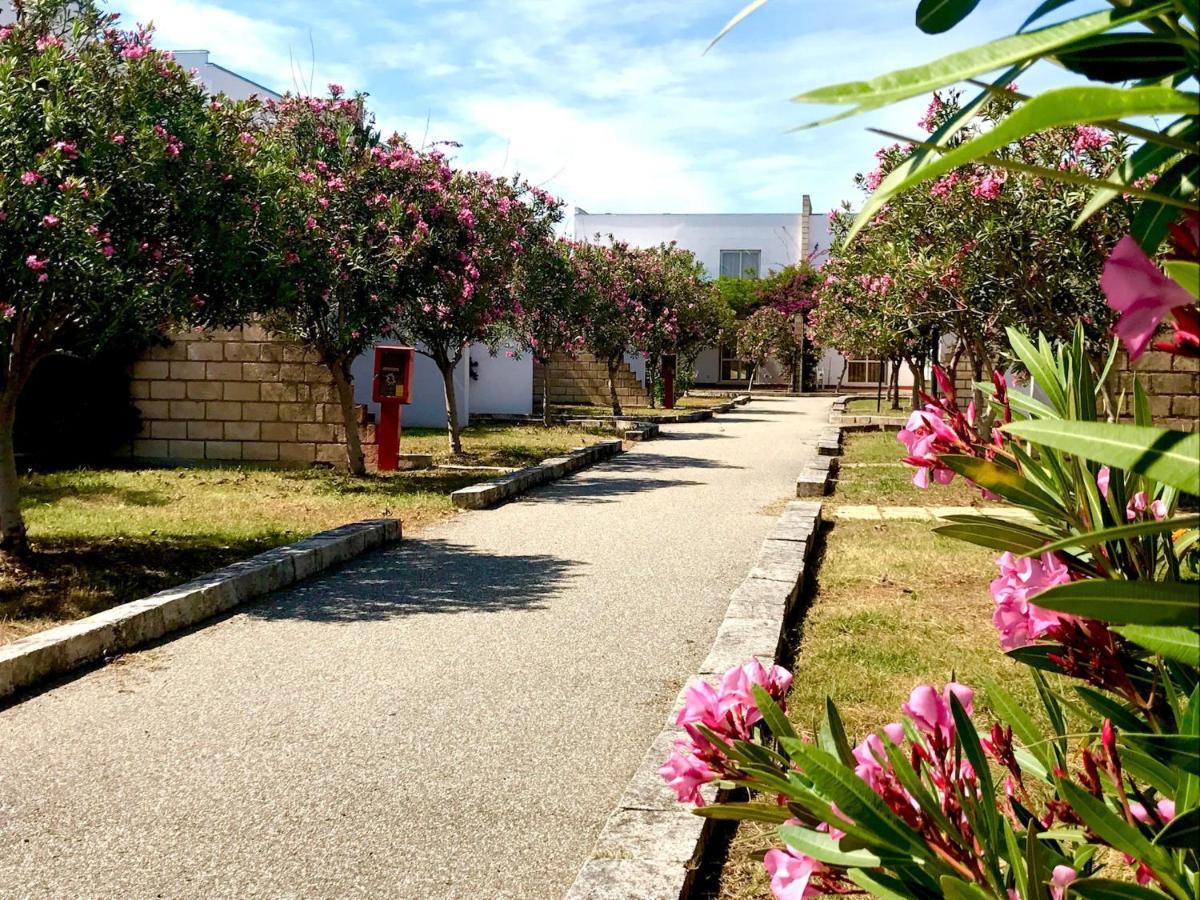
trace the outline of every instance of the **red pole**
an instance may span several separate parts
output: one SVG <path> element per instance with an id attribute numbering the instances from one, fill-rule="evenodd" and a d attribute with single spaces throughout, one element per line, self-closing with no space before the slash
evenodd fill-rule
<path id="1" fill-rule="evenodd" d="M 662 376 L 664 387 L 664 393 L 663 404 L 664 408 L 669 410 L 675 408 L 675 388 L 676 356 L 672 354 L 664 354 L 662 360 Z"/>
<path id="2" fill-rule="evenodd" d="M 385 402 L 380 404 L 380 420 L 376 430 L 378 454 L 378 470 L 382 472 L 396 471 L 398 464 L 398 456 L 400 436 L 400 403 Z"/>

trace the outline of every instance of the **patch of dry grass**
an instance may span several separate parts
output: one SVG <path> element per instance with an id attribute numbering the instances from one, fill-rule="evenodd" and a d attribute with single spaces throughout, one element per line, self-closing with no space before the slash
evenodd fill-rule
<path id="1" fill-rule="evenodd" d="M 434 455 L 435 463 L 446 463 L 506 467 L 524 467 L 575 448 L 614 438 L 612 432 L 575 426 L 555 425 L 548 427 L 538 425 L 484 424 L 468 426 L 461 432 L 463 452 L 457 456 L 450 453 L 447 432 L 443 429 L 418 428 L 402 429 L 400 453 L 428 453 Z"/>
<path id="2" fill-rule="evenodd" d="M 845 435 L 844 453 L 839 462 L 839 476 L 832 499 L 833 504 L 847 505 L 930 506 L 968 506 L 982 504 L 980 494 L 959 477 L 948 485 L 931 484 L 927 489 L 917 488 L 912 482 L 914 470 L 901 462 L 906 452 L 894 432 L 852 432 Z M 867 467 L 855 468 L 865 463 Z"/>
<path id="3" fill-rule="evenodd" d="M 787 710 L 798 731 L 811 735 L 819 728 L 827 695 L 835 698 L 852 742 L 896 718 L 912 687 L 919 683 L 942 684 L 952 677 L 976 686 L 984 676 L 1001 682 L 1032 707 L 1037 703 L 1028 674 L 1001 654 L 992 623 L 988 584 L 995 570 L 992 551 L 933 535 L 927 524 L 900 522 L 877 523 L 840 521 L 828 532 L 824 557 L 818 572 L 816 596 L 805 618 L 793 668 L 795 678 Z M 770 897 L 768 878 L 756 854 L 772 845 L 768 829 L 748 822 L 736 831 L 720 881 L 720 900 L 746 900 Z M 979 692 L 977 707 L 986 709 L 986 696 Z"/>
<path id="4" fill-rule="evenodd" d="M 900 409 L 893 408 L 891 403 L 888 399 L 885 392 L 882 402 L 878 403 L 875 395 L 854 397 L 847 402 L 847 415 L 878 415 L 888 417 L 907 416 L 910 411 L 908 392 L 903 390 Z"/>

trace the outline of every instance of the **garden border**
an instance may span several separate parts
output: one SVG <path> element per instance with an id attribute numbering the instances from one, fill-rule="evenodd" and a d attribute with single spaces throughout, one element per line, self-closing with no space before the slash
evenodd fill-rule
<path id="1" fill-rule="evenodd" d="M 467 486 L 451 493 L 450 497 L 454 506 L 465 509 L 482 509 L 500 505 L 526 492 L 532 488 L 561 478 L 619 454 L 623 451 L 622 440 L 607 440 L 588 446 L 575 449 L 564 456 L 550 458 L 534 465 L 518 470 L 500 478 Z"/>
<path id="2" fill-rule="evenodd" d="M 679 900 L 690 895 L 708 840 L 715 834 L 717 822 L 694 815 L 690 806 L 679 803 L 658 772 L 683 732 L 674 721 L 684 702 L 686 687 L 680 692 L 664 727 L 652 742 L 615 808 L 608 817 L 594 847 L 567 894 L 567 900 Z M 767 665 L 773 664 L 785 645 L 787 623 L 805 589 L 806 570 L 813 553 L 821 521 L 822 503 L 791 500 L 764 542 L 758 558 L 745 581 L 734 590 L 714 642 L 695 677 L 714 683 L 722 673 L 754 656 Z M 700 791 L 708 803 L 714 798 L 716 788 L 710 784 Z"/>
<path id="3" fill-rule="evenodd" d="M 257 555 L 144 598 L 124 603 L 89 617 L 21 638 L 0 648 L 0 706 L 6 698 L 46 680 L 137 647 L 210 618 L 250 600 L 321 573 L 367 551 L 402 540 L 402 527 L 400 519 L 371 519 L 348 524 Z"/>
<path id="4" fill-rule="evenodd" d="M 857 415 L 848 415 L 846 411 L 849 400 L 854 399 L 856 395 L 845 395 L 835 399 L 831 407 L 829 418 L 830 423 L 855 431 L 879 430 L 884 431 L 903 429 L 907 423 L 908 417 L 872 415 L 861 416 Z"/>

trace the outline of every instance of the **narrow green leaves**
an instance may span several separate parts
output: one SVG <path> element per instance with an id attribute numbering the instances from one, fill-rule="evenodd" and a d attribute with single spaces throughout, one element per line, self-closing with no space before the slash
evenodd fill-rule
<path id="1" fill-rule="evenodd" d="M 1044 609 L 1120 624 L 1193 627 L 1200 621 L 1200 583 L 1125 581 L 1102 579 L 1089 579 L 1056 586 L 1038 594 L 1035 603 Z"/>
<path id="2" fill-rule="evenodd" d="M 980 0 L 920 0 L 916 14 L 916 24 L 919 29 L 930 34 L 942 33 L 949 30 L 963 20 L 977 7 Z"/>

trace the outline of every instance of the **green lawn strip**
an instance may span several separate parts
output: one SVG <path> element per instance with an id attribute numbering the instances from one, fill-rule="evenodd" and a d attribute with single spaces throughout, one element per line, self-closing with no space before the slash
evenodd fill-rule
<path id="1" fill-rule="evenodd" d="M 966 506 L 983 504 L 980 493 L 959 476 L 947 486 L 934 482 L 926 489 L 917 488 L 913 483 L 914 468 L 901 463 L 906 451 L 893 432 L 846 433 L 837 484 L 831 502 L 837 505 L 925 506 Z M 895 467 L 875 466 L 856 468 L 852 464 L 896 462 Z"/>
<path id="2" fill-rule="evenodd" d="M 823 561 L 817 575 L 817 593 L 805 619 L 793 669 L 795 678 L 787 712 L 798 732 L 812 736 L 820 725 L 826 696 L 835 698 L 852 742 L 896 719 L 913 686 L 922 683 L 941 685 L 952 678 L 977 688 L 976 715 L 982 731 L 991 726 L 985 695 L 978 687 L 985 677 L 1000 681 L 1031 710 L 1038 705 L 1029 674 L 1002 655 L 991 620 L 992 604 L 987 584 L 995 575 L 994 552 L 934 535 L 928 524 L 897 522 L 876 523 L 840 521 L 828 533 Z M 722 878 L 721 900 L 744 900 L 770 897 L 767 875 L 753 854 L 771 844 L 764 828 L 747 823 L 737 831 Z"/>
<path id="3" fill-rule="evenodd" d="M 0 643 L 154 593 L 221 566 L 326 529 L 367 518 L 400 517 L 408 534 L 453 513 L 450 492 L 493 476 L 486 472 L 451 472 L 432 470 L 353 478 L 325 469 L 282 469 L 226 467 L 86 469 L 26 475 L 22 480 L 22 503 L 35 553 L 21 568 L 0 569 Z M 482 465 L 523 466 L 611 436 L 574 428 L 486 425 L 464 430 L 464 455 L 453 460 Z M 402 452 L 430 452 L 450 462 L 444 431 L 411 428 L 402 434 Z"/>
<path id="4" fill-rule="evenodd" d="M 853 397 L 847 403 L 847 415 L 876 415 L 888 417 L 907 417 L 910 412 L 907 393 L 903 398 L 900 409 L 894 409 L 885 394 L 881 403 L 877 403 L 877 399 L 874 395 L 870 396 Z"/>

